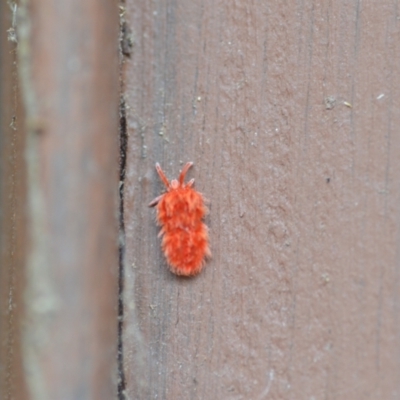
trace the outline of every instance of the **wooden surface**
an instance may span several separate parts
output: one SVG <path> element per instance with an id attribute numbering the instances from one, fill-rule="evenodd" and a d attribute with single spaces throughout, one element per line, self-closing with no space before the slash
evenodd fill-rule
<path id="1" fill-rule="evenodd" d="M 399 255 L 400 201 L 399 173 L 400 167 L 400 18 L 398 2 L 268 1 L 152 1 L 125 0 L 125 34 L 134 44 L 124 59 L 123 76 L 128 138 L 124 201 L 124 219 L 126 240 L 124 298 L 123 370 L 126 399 L 398 399 L 400 395 Z M 195 161 L 188 178 L 196 178 L 196 186 L 210 201 L 209 224 L 213 257 L 201 275 L 193 279 L 176 278 L 168 271 L 160 248 L 154 211 L 146 205 L 164 189 L 153 167 L 157 160 L 170 178 L 176 177 L 185 161 Z"/>
<path id="2" fill-rule="evenodd" d="M 2 342 L 2 357 L 6 351 L 6 358 L 0 370 L 2 398 L 46 400 L 61 399 L 113 399 L 117 390 L 118 219 L 118 88 L 118 3 L 86 0 L 61 1 L 55 0 L 18 1 L 17 55 L 13 70 L 8 66 L 8 79 L 17 74 L 17 79 L 4 87 L 9 89 L 8 96 L 13 101 L 13 89 L 17 88 L 24 105 L 22 119 L 15 119 L 19 131 L 1 130 L 9 149 L 3 148 L 10 157 L 14 157 L 14 150 L 7 135 L 11 133 L 15 138 L 17 163 L 2 161 L 9 181 L 2 190 L 10 191 L 11 200 L 1 204 L 6 223 L 20 221 L 26 210 L 27 217 L 22 232 L 29 240 L 12 259 L 10 246 L 18 246 L 21 239 L 15 237 L 16 227 L 7 228 L 11 235 L 6 243 L 6 263 L 1 269 L 2 276 L 8 276 L 8 289 L 15 292 L 13 299 L 24 298 L 24 309 L 20 302 L 12 330 L 5 310 L 4 293 L 2 299 L 1 337 L 9 342 Z M 4 4 L 2 39 L 12 22 L 10 10 Z M 27 201 L 16 192 L 25 171 L 24 157 L 26 157 L 26 183 Z M 11 121 L 12 110 L 2 122 L 6 128 Z M 15 349 L 22 353 L 23 369 L 19 358 L 12 353 Z M 21 289 L 16 276 L 22 276 L 25 286 Z M 7 50 L 2 48 L 2 59 Z M 2 105 L 8 100 L 2 97 Z"/>
<path id="3" fill-rule="evenodd" d="M 120 2 L 123 100 L 120 109 L 121 168 L 118 184 L 117 2 L 21 0 L 18 27 L 18 60 L 14 43 L 5 41 L 13 20 L 8 4 L 0 4 L 1 54 L 1 134 L 0 397 L 7 399 L 254 399 L 398 399 L 400 395 L 400 178 L 400 39 L 400 12 L 397 2 L 270 1 L 266 2 L 160 1 L 127 0 Z M 212 259 L 197 278 L 177 278 L 169 272 L 160 249 L 154 210 L 146 205 L 164 189 L 153 166 L 158 160 L 170 179 L 177 177 L 185 161 L 195 161 L 189 177 L 210 202 L 206 222 L 210 229 Z M 120 281 L 123 303 L 117 308 L 118 242 L 123 270 Z M 117 229 L 117 188 L 123 198 L 120 236 Z M 117 311 L 121 314 L 122 339 L 117 339 Z"/>
<path id="4" fill-rule="evenodd" d="M 23 377 L 20 326 L 23 308 L 24 267 L 26 259 L 26 172 L 24 156 L 25 137 L 24 132 L 24 117 L 21 105 L 20 90 L 16 64 L 17 60 L 16 43 L 13 35 L 16 21 L 12 10 L 6 2 L 0 2 L 0 143 L 0 400 L 26 399 L 27 394 L 25 381 Z"/>

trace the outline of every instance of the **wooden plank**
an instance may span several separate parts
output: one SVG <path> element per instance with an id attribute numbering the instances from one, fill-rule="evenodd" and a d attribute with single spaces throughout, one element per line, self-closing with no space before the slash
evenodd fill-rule
<path id="1" fill-rule="evenodd" d="M 117 356 L 118 242 L 117 202 L 118 162 L 118 5 L 117 1 L 101 2 L 86 0 L 61 1 L 57 0 L 19 1 L 18 40 L 18 68 L 26 122 L 26 142 L 28 209 L 28 232 L 30 243 L 26 266 L 25 314 L 22 331 L 24 371 L 29 391 L 29 399 L 112 399 L 117 391 Z"/>
<path id="2" fill-rule="evenodd" d="M 23 310 L 23 289 L 24 267 L 26 259 L 26 173 L 24 155 L 25 138 L 24 133 L 24 124 L 18 77 L 15 28 L 16 20 L 16 7 L 1 1 L 0 6 L 0 103 L 0 241 L 0 398 L 5 400 L 20 399 L 25 399 L 27 395 L 25 381 L 23 377 L 22 366 L 20 323 Z"/>
<path id="3" fill-rule="evenodd" d="M 126 398 L 201 399 L 325 399 L 398 398 L 400 391 L 399 259 L 400 191 L 398 175 L 400 159 L 400 70 L 399 12 L 397 2 L 267 1 L 127 1 L 124 17 L 134 44 L 124 66 L 124 77 L 128 140 L 124 200 L 126 245 L 124 295 L 124 336 L 123 349 Z M 153 166 L 158 160 L 169 178 L 176 177 L 184 162 L 195 161 L 189 176 L 196 178 L 196 186 L 210 201 L 209 224 L 213 257 L 201 275 L 192 279 L 177 278 L 168 271 L 160 248 L 154 212 L 146 206 L 163 188 Z"/>

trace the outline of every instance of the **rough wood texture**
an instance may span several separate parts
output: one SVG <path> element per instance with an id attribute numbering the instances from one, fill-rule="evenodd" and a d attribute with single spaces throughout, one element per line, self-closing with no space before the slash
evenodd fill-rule
<path id="1" fill-rule="evenodd" d="M 127 0 L 125 19 L 135 42 L 124 68 L 128 136 L 127 171 L 125 182 L 125 219 L 126 243 L 124 302 L 124 373 L 127 398 L 200 399 L 397 399 L 400 395 L 400 322 L 399 318 L 400 192 L 399 180 L 400 158 L 400 39 L 399 8 L 397 2 L 271 1 L 152 1 Z M 158 160 L 170 179 L 177 176 L 184 161 L 195 161 L 188 178 L 195 177 L 197 187 L 210 201 L 209 223 L 213 258 L 201 275 L 193 279 L 178 278 L 169 273 L 160 250 L 154 213 L 146 204 L 163 190 L 153 165 Z"/>
<path id="2" fill-rule="evenodd" d="M 51 400 L 56 399 L 113 399 L 117 392 L 116 357 L 117 350 L 118 248 L 117 196 L 118 180 L 118 7 L 117 1 L 101 2 L 94 0 L 20 0 L 19 5 L 18 36 L 18 68 L 26 121 L 26 141 L 29 250 L 26 266 L 25 314 L 22 330 L 24 371 L 29 391 L 29 399 Z"/>

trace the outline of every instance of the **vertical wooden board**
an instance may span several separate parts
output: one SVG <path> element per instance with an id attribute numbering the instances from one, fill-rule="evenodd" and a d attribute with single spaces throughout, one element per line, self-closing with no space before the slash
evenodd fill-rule
<path id="1" fill-rule="evenodd" d="M 399 26 L 397 5 L 392 2 L 257 2 L 165 1 L 143 2 L 127 0 L 125 16 L 134 44 L 130 57 L 126 57 L 123 74 L 128 138 L 124 201 L 126 242 L 124 296 L 124 373 L 127 398 L 204 399 L 319 399 L 399 398 L 399 337 L 399 187 L 400 137 L 395 130 L 400 121 Z M 196 186 L 210 201 L 209 224 L 213 257 L 200 276 L 190 279 L 175 278 L 168 270 L 160 248 L 154 211 L 146 206 L 163 188 L 153 166 L 158 160 L 170 178 L 177 176 L 184 162 L 191 160 L 195 165 L 189 176 L 196 178 Z"/>
<path id="2" fill-rule="evenodd" d="M 23 377 L 22 366 L 20 322 L 23 311 L 23 301 L 22 297 L 23 287 L 24 267 L 26 251 L 26 176 L 24 154 L 24 125 L 16 63 L 17 58 L 15 37 L 16 8 L 4 2 L 0 2 L 0 148 L 0 299 L 0 398 L 6 400 L 26 398 L 26 386 Z"/>
<path id="3" fill-rule="evenodd" d="M 26 141 L 29 251 L 26 266 L 25 316 L 22 330 L 24 369 L 29 391 L 29 399 L 111 399 L 117 394 L 118 224 L 117 220 L 118 160 L 118 1 L 101 2 L 90 0 L 33 0 L 20 2 L 18 25 L 18 67 L 27 128 Z"/>

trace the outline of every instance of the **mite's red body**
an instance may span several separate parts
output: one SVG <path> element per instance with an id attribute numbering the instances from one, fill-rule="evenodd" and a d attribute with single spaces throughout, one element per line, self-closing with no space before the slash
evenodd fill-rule
<path id="1" fill-rule="evenodd" d="M 205 262 L 205 257 L 212 256 L 208 244 L 208 228 L 202 221 L 207 211 L 202 194 L 192 188 L 194 180 L 184 183 L 186 173 L 193 164 L 192 162 L 188 162 L 180 173 L 179 180 L 172 180 L 170 183 L 158 163 L 156 165 L 156 169 L 161 179 L 167 188 L 167 192 L 153 200 L 149 205 L 151 207 L 156 206 L 157 210 L 157 220 L 161 228 L 159 236 L 162 236 L 162 249 L 172 272 L 178 275 L 189 276 L 198 274 L 201 270 Z"/>

